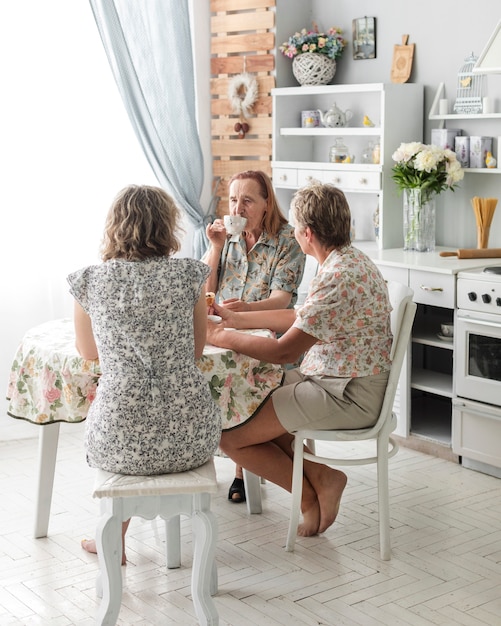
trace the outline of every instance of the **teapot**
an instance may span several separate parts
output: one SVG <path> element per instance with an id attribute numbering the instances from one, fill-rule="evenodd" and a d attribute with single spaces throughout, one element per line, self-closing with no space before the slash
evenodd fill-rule
<path id="1" fill-rule="evenodd" d="M 318 110 L 320 117 L 322 123 L 324 127 L 342 127 L 346 126 L 353 115 L 352 111 L 348 109 L 344 112 L 336 106 L 335 102 L 330 109 L 324 113 L 320 110 Z"/>

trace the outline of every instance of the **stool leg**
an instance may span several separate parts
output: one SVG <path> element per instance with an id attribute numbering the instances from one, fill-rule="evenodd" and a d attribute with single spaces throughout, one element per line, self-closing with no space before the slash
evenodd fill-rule
<path id="1" fill-rule="evenodd" d="M 105 498 L 102 502 L 102 514 L 97 528 L 95 537 L 100 569 L 100 573 L 96 585 L 97 593 L 103 597 L 96 618 L 96 625 L 101 626 L 111 626 L 116 624 L 121 606 L 122 592 L 121 560 L 122 556 L 122 542 L 121 535 L 122 521 L 113 509 L 116 501 L 107 501 Z"/>
<path id="2" fill-rule="evenodd" d="M 179 568 L 181 565 L 181 550 L 180 546 L 181 542 L 180 529 L 180 516 L 178 515 L 169 519 L 165 522 L 166 532 L 166 546 L 167 568 L 171 569 L 174 568 Z"/>
<path id="3" fill-rule="evenodd" d="M 35 516 L 34 538 L 47 537 L 50 512 L 58 444 L 60 426 L 59 422 L 40 426 L 38 458 L 38 473 Z"/>
<path id="4" fill-rule="evenodd" d="M 194 502 L 192 520 L 194 544 L 191 591 L 196 615 L 201 626 L 216 626 L 219 622 L 217 610 L 211 596 L 211 591 L 215 591 L 214 584 L 217 588 L 217 575 L 214 565 L 214 560 L 217 536 L 217 524 L 215 516 L 210 510 L 210 494 L 196 494 L 192 497 Z"/>

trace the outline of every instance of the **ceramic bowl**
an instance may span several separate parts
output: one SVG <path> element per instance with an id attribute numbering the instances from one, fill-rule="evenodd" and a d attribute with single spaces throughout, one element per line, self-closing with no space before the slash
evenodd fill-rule
<path id="1" fill-rule="evenodd" d="M 445 337 L 447 337 L 452 338 L 454 334 L 454 327 L 453 323 L 441 323 L 441 334 Z"/>

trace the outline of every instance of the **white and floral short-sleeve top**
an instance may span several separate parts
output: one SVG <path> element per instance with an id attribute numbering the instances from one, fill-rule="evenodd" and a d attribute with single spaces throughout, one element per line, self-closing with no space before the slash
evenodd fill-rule
<path id="1" fill-rule="evenodd" d="M 318 339 L 305 355 L 300 368 L 304 375 L 351 378 L 378 374 L 389 370 L 391 365 L 390 354 L 392 339 L 390 323 L 391 306 L 386 284 L 378 268 L 367 255 L 350 245 L 338 250 L 334 250 L 327 258 L 310 284 L 308 294 L 303 306 L 298 311 L 294 326 Z"/>

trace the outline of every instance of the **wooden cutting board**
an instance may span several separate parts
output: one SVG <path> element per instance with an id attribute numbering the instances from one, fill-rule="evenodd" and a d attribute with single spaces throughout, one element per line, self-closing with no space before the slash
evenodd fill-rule
<path id="1" fill-rule="evenodd" d="M 407 44 L 409 35 L 402 35 L 402 45 L 394 45 L 394 52 L 391 73 L 391 81 L 394 83 L 405 83 L 409 79 L 411 74 L 414 51 L 415 44 Z"/>

